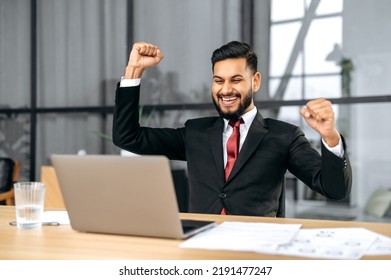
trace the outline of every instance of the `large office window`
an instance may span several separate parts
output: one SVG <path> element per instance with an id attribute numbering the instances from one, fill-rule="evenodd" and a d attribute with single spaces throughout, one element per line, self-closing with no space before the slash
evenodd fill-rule
<path id="1" fill-rule="evenodd" d="M 271 0 L 270 34 L 269 95 L 274 100 L 301 100 L 319 98 L 340 98 L 342 93 L 340 67 L 339 62 L 329 58 L 334 48 L 340 48 L 342 41 L 342 17 L 343 1 L 301 0 L 288 1 L 278 0 Z M 282 107 L 278 109 L 275 117 L 301 126 L 310 140 L 318 147 L 320 143 L 318 134 L 303 123 L 303 120 L 298 112 L 300 108 L 295 106 L 293 107 Z M 297 190 L 299 199 L 322 200 L 326 199 L 302 187 Z M 335 106 L 336 115 L 339 116 L 340 107 Z"/>
<path id="2" fill-rule="evenodd" d="M 270 65 L 269 82 L 270 96 L 277 100 L 311 99 L 320 97 L 327 98 L 336 98 L 341 97 L 341 79 L 339 61 L 334 61 L 328 58 L 332 52 L 335 46 L 342 46 L 342 0 L 328 1 L 312 0 L 314 1 L 300 0 L 289 1 L 271 0 L 270 50 Z M 280 109 L 278 117 L 287 120 L 297 123 L 299 118 L 294 119 L 297 114 L 292 114 L 294 109 L 286 107 Z"/>

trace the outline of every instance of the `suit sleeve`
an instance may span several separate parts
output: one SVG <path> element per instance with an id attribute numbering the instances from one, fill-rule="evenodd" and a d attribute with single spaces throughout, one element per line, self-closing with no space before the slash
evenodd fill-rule
<path id="1" fill-rule="evenodd" d="M 326 197 L 332 198 L 338 200 L 344 199 L 348 197 L 351 191 L 352 181 L 352 171 L 345 141 L 343 137 L 341 136 L 344 148 L 344 154 L 342 158 L 329 151 L 322 143 L 322 184 L 324 187 L 323 191 L 324 191 Z"/>
<path id="2" fill-rule="evenodd" d="M 139 112 L 138 108 L 139 104 L 140 86 L 130 87 L 120 87 L 117 85 L 113 118 L 113 132 L 112 130 L 113 143 L 120 148 L 137 154 L 146 155 L 163 155 L 173 160 L 186 160 L 184 142 L 185 132 L 184 128 L 173 129 L 169 128 L 155 128 L 141 127 L 139 123 Z"/>
<path id="3" fill-rule="evenodd" d="M 322 143 L 321 152 L 321 156 L 317 151 L 313 149 L 301 130 L 297 129 L 290 148 L 289 169 L 297 178 L 304 182 L 307 186 L 328 198 L 336 200 L 341 200 L 347 198 L 350 194 L 352 182 L 352 172 L 350 162 L 348 156 L 345 141 L 341 135 L 345 152 L 343 157 L 341 158 L 330 152 Z"/>

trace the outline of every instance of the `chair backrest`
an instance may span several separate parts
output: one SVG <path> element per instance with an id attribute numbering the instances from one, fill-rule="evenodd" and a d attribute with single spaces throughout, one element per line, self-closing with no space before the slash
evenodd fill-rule
<path id="1" fill-rule="evenodd" d="M 0 158 L 0 193 L 2 193 L 10 190 L 12 186 L 13 172 L 14 166 L 14 162 L 12 159 L 8 158 Z"/>
<path id="2" fill-rule="evenodd" d="M 53 166 L 41 166 L 41 182 L 42 182 L 46 184 L 45 199 L 44 205 L 45 209 L 48 208 L 60 208 L 64 210 L 65 206 L 60 188 L 56 173 L 56 172 Z"/>
<path id="3" fill-rule="evenodd" d="M 13 183 L 18 181 L 19 177 L 20 169 L 19 162 L 11 159 L 2 157 L 0 160 L 0 204 L 10 205 L 14 205 L 14 196 Z"/>

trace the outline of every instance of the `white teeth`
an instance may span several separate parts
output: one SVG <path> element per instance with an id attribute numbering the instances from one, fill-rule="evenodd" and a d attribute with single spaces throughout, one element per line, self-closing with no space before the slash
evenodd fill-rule
<path id="1" fill-rule="evenodd" d="M 228 98 L 222 97 L 223 102 L 224 101 L 228 101 L 235 100 L 238 98 L 236 97 L 232 97 Z"/>

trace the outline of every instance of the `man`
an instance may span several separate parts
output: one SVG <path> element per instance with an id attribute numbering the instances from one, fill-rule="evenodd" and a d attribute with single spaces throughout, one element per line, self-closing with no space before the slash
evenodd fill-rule
<path id="1" fill-rule="evenodd" d="M 170 159 L 187 161 L 189 181 L 189 211 L 199 213 L 269 216 L 276 216 L 280 207 L 280 198 L 283 192 L 284 175 L 288 170 L 312 189 L 329 198 L 339 200 L 348 197 L 351 187 L 351 169 L 342 138 L 335 127 L 334 113 L 330 102 L 324 99 L 312 100 L 301 110 L 301 114 L 310 126 L 318 132 L 322 139 L 322 156 L 313 149 L 301 130 L 297 127 L 287 123 L 272 119 L 264 119 L 254 106 L 253 95 L 261 86 L 261 76 L 257 69 L 257 56 L 247 44 L 236 42 L 231 42 L 214 51 L 212 58 L 213 79 L 212 84 L 212 99 L 221 117 L 210 117 L 188 120 L 183 128 L 144 128 L 139 125 L 138 110 L 140 87 L 140 79 L 145 70 L 156 65 L 163 59 L 163 55 L 157 46 L 147 43 L 134 43 L 129 59 L 124 78 L 117 89 L 113 123 L 113 142 L 121 148 L 138 154 L 151 155 L 165 155 Z M 238 136 L 238 140 L 233 140 L 233 135 Z M 231 120 L 237 123 L 232 125 Z"/>

